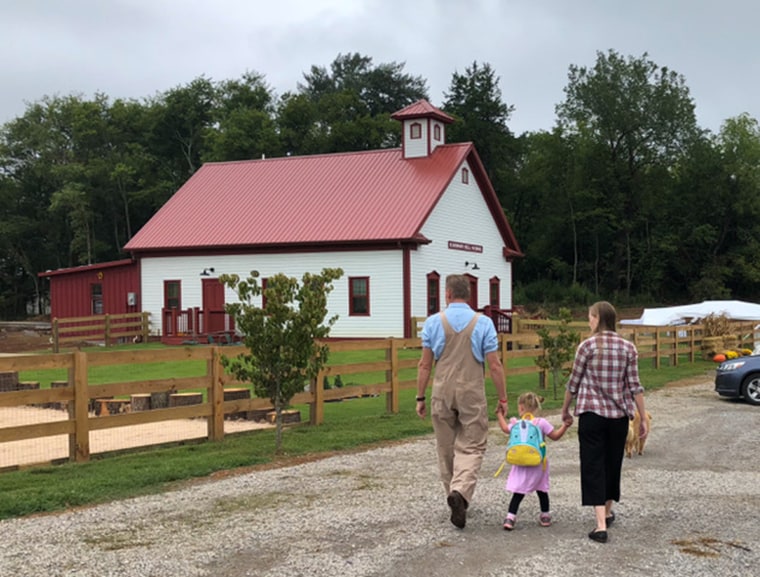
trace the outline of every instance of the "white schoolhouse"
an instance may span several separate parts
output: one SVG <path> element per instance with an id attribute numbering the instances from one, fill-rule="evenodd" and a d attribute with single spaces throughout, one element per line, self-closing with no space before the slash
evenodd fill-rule
<path id="1" fill-rule="evenodd" d="M 139 264 L 141 310 L 151 312 L 152 331 L 168 342 L 233 329 L 223 310 L 225 302 L 232 302 L 238 297 L 218 282 L 218 275 L 234 272 L 244 278 L 253 270 L 259 270 L 262 280 L 278 272 L 300 278 L 305 271 L 318 272 L 325 267 L 340 267 L 345 271 L 329 297 L 330 314 L 340 315 L 331 332 L 331 337 L 409 337 L 414 317 L 425 317 L 445 307 L 443 291 L 446 274 L 465 273 L 471 278 L 473 308 L 488 311 L 502 331 L 512 304 L 512 259 L 523 255 L 472 143 L 445 144 L 446 126 L 454 119 L 422 99 L 391 115 L 402 124 L 403 136 L 401 148 L 357 152 L 204 164 L 124 247 Z"/>

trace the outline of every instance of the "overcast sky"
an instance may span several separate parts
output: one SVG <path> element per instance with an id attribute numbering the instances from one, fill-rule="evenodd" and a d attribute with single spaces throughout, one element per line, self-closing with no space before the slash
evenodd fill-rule
<path id="1" fill-rule="evenodd" d="M 555 105 L 563 100 L 569 65 L 594 66 L 597 51 L 615 50 L 624 56 L 640 57 L 646 52 L 651 60 L 683 75 L 695 102 L 699 125 L 716 133 L 725 119 L 746 112 L 760 118 L 760 29 L 760 3 L 756 0 L 0 0 L 0 124 L 22 115 L 27 105 L 45 96 L 76 94 L 89 98 L 99 91 L 112 98 L 142 99 L 189 82 L 203 75 L 215 81 L 239 78 L 245 71 L 257 71 L 278 94 L 294 89 L 312 65 L 329 67 L 338 54 L 356 52 L 372 58 L 374 63 L 405 62 L 404 72 L 427 79 L 431 103 L 441 105 L 454 72 L 462 73 L 472 62 L 489 63 L 500 78 L 503 101 L 516 107 L 509 124 L 514 133 L 552 128 L 555 121 Z"/>

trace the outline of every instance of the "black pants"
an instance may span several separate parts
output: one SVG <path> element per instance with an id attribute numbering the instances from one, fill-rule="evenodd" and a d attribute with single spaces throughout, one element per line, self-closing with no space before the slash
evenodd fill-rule
<path id="1" fill-rule="evenodd" d="M 508 510 L 510 514 L 516 515 L 518 511 L 519 506 L 525 495 L 521 493 L 513 493 Z M 550 509 L 550 502 L 548 493 L 541 491 L 536 491 L 539 499 L 540 509 L 542 513 L 548 513 Z"/>
<path id="2" fill-rule="evenodd" d="M 620 492 L 621 472 L 629 421 L 628 417 L 609 419 L 590 412 L 580 414 L 578 421 L 578 434 L 580 450 L 582 506 L 604 505 L 607 500 L 620 501 Z"/>

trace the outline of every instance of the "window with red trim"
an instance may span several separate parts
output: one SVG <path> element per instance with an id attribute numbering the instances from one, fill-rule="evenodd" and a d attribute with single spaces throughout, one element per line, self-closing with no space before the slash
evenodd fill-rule
<path id="1" fill-rule="evenodd" d="M 175 280 L 164 280 L 164 308 L 169 309 L 174 309 L 181 310 L 181 281 Z"/>
<path id="2" fill-rule="evenodd" d="M 349 277 L 349 316 L 370 316 L 369 297 L 369 277 Z"/>
<path id="3" fill-rule="evenodd" d="M 422 136 L 422 127 L 420 123 L 416 122 L 410 125 L 410 139 L 420 139 Z"/>
<path id="4" fill-rule="evenodd" d="M 466 168 L 462 168 L 461 173 L 461 179 L 463 184 L 468 184 L 469 182 L 469 170 Z"/>
<path id="5" fill-rule="evenodd" d="M 441 127 L 439 124 L 435 124 L 434 127 L 434 139 L 438 141 L 442 140 L 441 133 Z"/>
<path id="6" fill-rule="evenodd" d="M 500 280 L 498 277 L 494 277 L 489 280 L 489 302 L 492 307 L 500 307 Z"/>
<path id="7" fill-rule="evenodd" d="M 262 303 L 261 307 L 262 309 L 266 309 L 267 300 L 266 297 L 267 282 L 268 278 L 262 278 L 261 281 L 261 286 L 262 294 L 261 292 L 262 299 Z"/>
<path id="8" fill-rule="evenodd" d="M 427 316 L 435 314 L 440 311 L 440 275 L 436 272 L 427 273 Z"/>
<path id="9" fill-rule="evenodd" d="M 98 283 L 90 284 L 91 290 L 91 315 L 99 315 L 104 313 L 103 306 L 102 284 Z"/>

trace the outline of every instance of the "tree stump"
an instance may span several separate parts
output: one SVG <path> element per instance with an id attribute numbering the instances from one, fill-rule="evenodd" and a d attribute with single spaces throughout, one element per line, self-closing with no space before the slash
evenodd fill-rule
<path id="1" fill-rule="evenodd" d="M 17 390 L 38 390 L 40 387 L 40 383 L 33 381 L 23 381 L 18 383 Z"/>
<path id="2" fill-rule="evenodd" d="M 169 405 L 169 401 L 170 393 L 167 391 L 161 392 L 150 393 L 150 409 L 156 409 L 167 408 Z"/>
<path id="3" fill-rule="evenodd" d="M 151 394 L 131 394 L 131 408 L 132 412 L 145 411 L 151 409 Z"/>
<path id="4" fill-rule="evenodd" d="M 248 411 L 245 418 L 248 420 L 256 422 L 264 422 L 268 420 L 268 415 L 271 411 L 271 407 L 266 409 L 256 409 Z"/>
<path id="5" fill-rule="evenodd" d="M 169 396 L 169 407 L 176 407 L 200 404 L 203 402 L 203 397 L 202 393 L 174 393 Z"/>
<path id="6" fill-rule="evenodd" d="M 99 401 L 100 405 L 99 416 L 113 415 L 130 412 L 130 399 L 100 399 Z"/>
<path id="7" fill-rule="evenodd" d="M 8 392 L 17 390 L 18 382 L 18 372 L 0 372 L 0 392 Z"/>
<path id="8" fill-rule="evenodd" d="M 284 410 L 281 412 L 282 416 L 282 423 L 284 424 L 300 422 L 301 421 L 300 414 L 300 410 Z M 267 413 L 267 420 L 272 424 L 276 424 L 276 411 L 271 411 Z"/>
<path id="9" fill-rule="evenodd" d="M 58 410 L 68 410 L 68 401 L 61 401 L 59 402 L 52 402 L 48 404 L 48 407 Z M 68 386 L 68 381 L 51 381 L 51 388 L 60 388 Z"/>
<path id="10" fill-rule="evenodd" d="M 224 390 L 224 401 L 230 401 L 246 399 L 251 399 L 251 393 L 250 389 L 244 388 L 231 388 Z M 243 419 L 247 419 L 247 411 L 240 411 L 234 413 L 226 414 L 225 418 L 233 420 Z"/>
<path id="11" fill-rule="evenodd" d="M 97 416 L 101 416 L 101 401 L 105 400 L 109 400 L 113 398 L 113 396 L 106 397 L 92 398 L 88 400 L 88 412 L 95 414 Z"/>

